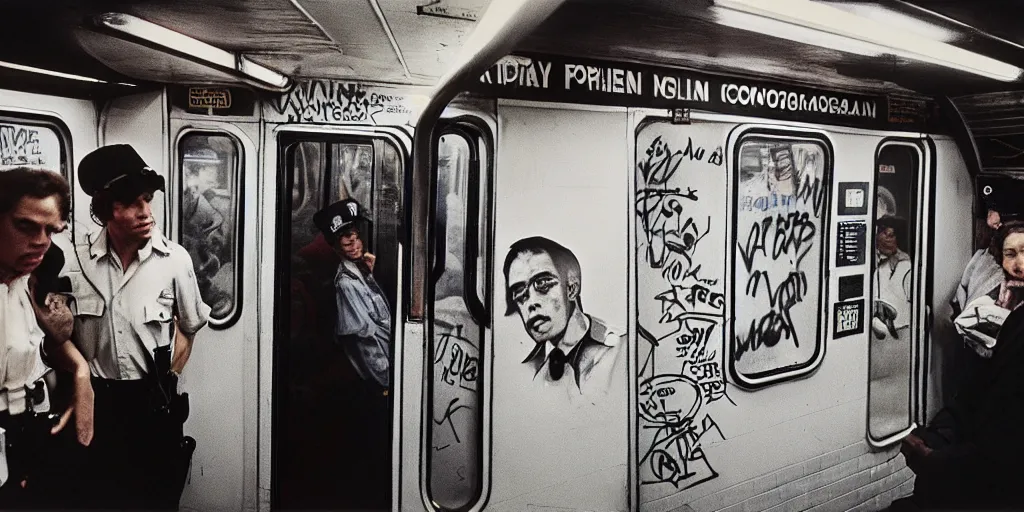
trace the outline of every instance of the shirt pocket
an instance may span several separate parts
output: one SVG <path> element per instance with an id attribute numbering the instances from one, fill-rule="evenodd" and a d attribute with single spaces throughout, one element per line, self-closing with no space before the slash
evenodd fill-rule
<path id="1" fill-rule="evenodd" d="M 72 284 L 72 295 L 74 299 L 71 308 L 75 317 L 100 317 L 104 314 L 105 308 L 105 303 L 104 299 L 80 272 L 68 274 Z"/>
<path id="2" fill-rule="evenodd" d="M 162 297 L 158 297 L 148 300 L 142 307 L 141 324 L 137 326 L 137 331 L 148 350 L 171 343 L 173 313 L 172 302 Z"/>
<path id="3" fill-rule="evenodd" d="M 163 302 L 159 298 L 153 302 L 145 304 L 143 314 L 143 323 L 147 324 L 154 323 L 163 323 L 170 322 L 173 318 L 171 305 Z"/>

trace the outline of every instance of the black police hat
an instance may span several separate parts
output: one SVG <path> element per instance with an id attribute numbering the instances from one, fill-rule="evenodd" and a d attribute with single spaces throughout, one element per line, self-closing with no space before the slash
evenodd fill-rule
<path id="1" fill-rule="evenodd" d="M 1004 175 L 993 174 L 991 175 L 978 175 L 977 180 L 977 189 L 986 209 L 998 212 L 1002 221 L 1017 220 L 1024 220 L 1024 181 Z"/>
<path id="2" fill-rule="evenodd" d="M 146 191 L 165 190 L 165 179 L 150 168 L 133 147 L 127 144 L 116 144 L 98 148 L 84 157 L 79 165 L 78 174 L 80 186 L 87 195 L 93 196 L 98 192 L 106 190 L 119 191 Z"/>
<path id="3" fill-rule="evenodd" d="M 358 222 L 369 223 L 370 221 L 360 204 L 356 201 L 352 199 L 346 199 L 341 201 L 334 203 L 314 214 L 313 221 L 317 228 L 320 229 L 328 240 L 333 240 L 339 237 L 343 230 L 353 224 Z"/>

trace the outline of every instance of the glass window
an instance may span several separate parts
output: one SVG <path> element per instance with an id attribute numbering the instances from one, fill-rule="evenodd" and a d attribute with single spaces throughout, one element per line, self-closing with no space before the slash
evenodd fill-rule
<path id="1" fill-rule="evenodd" d="M 735 378 L 741 385 L 758 386 L 811 371 L 822 350 L 822 277 L 826 262 L 823 247 L 827 231 L 827 201 L 831 161 L 828 149 L 822 141 L 806 138 L 748 135 L 738 142 L 735 174 L 736 198 L 732 294 L 734 319 L 730 364 Z"/>
<path id="2" fill-rule="evenodd" d="M 482 395 L 483 391 L 482 362 L 486 314 L 481 318 L 474 305 L 479 303 L 477 286 L 467 289 L 467 264 L 479 269 L 483 262 L 467 251 L 467 244 L 473 244 L 486 237 L 473 236 L 486 224 L 480 222 L 479 191 L 481 184 L 477 142 L 467 133 L 442 134 L 438 145 L 436 218 L 435 267 L 432 273 L 433 306 L 430 399 L 429 445 L 425 448 L 428 453 L 428 495 L 438 510 L 466 510 L 482 495 Z"/>
<path id="3" fill-rule="evenodd" d="M 0 171 L 22 166 L 41 168 L 60 173 L 63 171 L 63 157 L 65 153 L 62 148 L 61 139 L 57 131 L 50 127 L 0 120 Z"/>
<path id="4" fill-rule="evenodd" d="M 872 294 L 869 357 L 868 428 L 869 439 L 876 444 L 887 444 L 895 440 L 905 431 L 913 426 L 912 400 L 914 387 L 914 359 L 917 330 L 913 328 L 915 318 L 914 267 L 916 259 L 916 217 L 918 185 L 921 162 L 921 151 L 915 144 L 884 143 L 879 151 L 875 167 L 875 215 L 871 290 Z"/>
<path id="5" fill-rule="evenodd" d="M 181 178 L 181 242 L 192 258 L 203 300 L 211 307 L 211 325 L 216 326 L 228 323 L 238 309 L 241 284 L 240 280 L 239 233 L 241 226 L 240 199 L 241 160 L 237 141 L 229 135 L 193 132 L 183 136 L 179 143 Z"/>

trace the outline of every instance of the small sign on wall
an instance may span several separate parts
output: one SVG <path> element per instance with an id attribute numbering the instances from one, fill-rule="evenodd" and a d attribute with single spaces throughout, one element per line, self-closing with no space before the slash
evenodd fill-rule
<path id="1" fill-rule="evenodd" d="M 866 215 L 868 212 L 868 200 L 867 191 L 869 183 L 864 182 L 840 182 L 838 186 L 840 201 L 838 207 L 838 215 Z"/>
<path id="2" fill-rule="evenodd" d="M 865 302 L 862 298 L 861 300 L 842 302 L 837 302 L 834 307 L 834 324 L 833 339 L 837 339 L 853 335 L 862 333 L 864 329 L 864 306 Z"/>
<path id="3" fill-rule="evenodd" d="M 855 298 L 862 297 L 864 288 L 864 276 L 861 274 L 845 276 L 839 277 L 839 282 L 838 289 L 839 295 L 838 300 L 843 301 Z"/>
<path id="4" fill-rule="evenodd" d="M 866 234 L 866 221 L 848 221 L 837 223 L 838 239 L 836 259 L 836 265 L 840 267 L 846 266 L 861 265 L 865 263 Z"/>

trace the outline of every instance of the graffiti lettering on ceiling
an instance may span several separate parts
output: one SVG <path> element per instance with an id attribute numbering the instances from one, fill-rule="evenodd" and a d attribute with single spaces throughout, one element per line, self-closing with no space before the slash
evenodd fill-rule
<path id="1" fill-rule="evenodd" d="M 299 83 L 289 93 L 270 103 L 269 117 L 274 121 L 296 123 L 322 123 L 326 124 L 343 123 L 404 125 L 410 123 L 414 113 L 411 95 L 389 89 L 368 87 L 362 84 L 337 82 L 326 80 L 312 80 Z"/>

